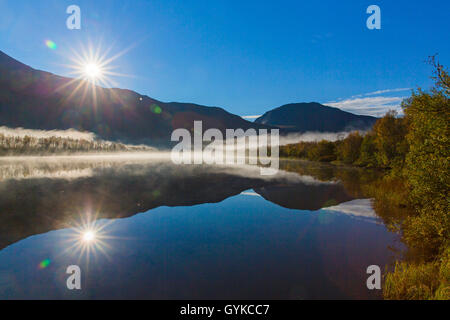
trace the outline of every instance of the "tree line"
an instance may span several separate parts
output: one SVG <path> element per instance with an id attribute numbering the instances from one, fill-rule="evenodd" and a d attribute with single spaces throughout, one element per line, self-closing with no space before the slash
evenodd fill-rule
<path id="1" fill-rule="evenodd" d="M 280 146 L 280 156 L 284 157 L 305 159 L 313 161 L 328 162 L 338 162 L 366 167 L 387 168 L 401 167 L 404 163 L 408 149 L 408 144 L 405 139 L 407 131 L 407 121 L 406 117 L 401 118 L 397 117 L 395 111 L 390 111 L 382 118 L 377 121 L 369 132 L 363 133 L 356 131 L 349 134 L 345 138 L 334 141 L 323 140 L 318 142 L 301 142 L 284 146 Z"/>
<path id="2" fill-rule="evenodd" d="M 429 61 L 433 66 L 435 83 L 431 91 L 415 90 L 410 97 L 402 102 L 404 117 L 397 117 L 394 112 L 389 112 L 375 123 L 372 130 L 364 134 L 353 132 L 344 139 L 336 141 L 304 142 L 280 147 L 280 155 L 317 161 L 342 163 L 366 167 L 383 168 L 385 172 L 383 180 L 372 186 L 377 211 L 383 212 L 383 206 L 396 206 L 398 214 L 382 217 L 389 228 L 399 231 L 409 250 L 405 261 L 396 263 L 395 269 L 385 274 L 384 295 L 385 299 L 450 299 L 450 223 L 449 214 L 450 168 L 449 164 L 450 154 L 449 126 L 450 122 L 450 73 L 432 56 Z"/>
<path id="3" fill-rule="evenodd" d="M 71 154 L 75 153 L 114 152 L 139 151 L 143 151 L 150 150 L 150 148 L 143 146 L 132 146 L 114 142 L 101 140 L 90 140 L 65 137 L 52 136 L 50 137 L 34 137 L 29 135 L 21 136 L 13 136 L 0 133 L 0 156 L 29 155 Z"/>

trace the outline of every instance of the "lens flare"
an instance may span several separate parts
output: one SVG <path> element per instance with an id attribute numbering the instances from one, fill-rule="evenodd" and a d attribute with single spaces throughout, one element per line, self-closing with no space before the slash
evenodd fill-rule
<path id="1" fill-rule="evenodd" d="M 41 269 L 45 269 L 48 265 L 49 266 L 51 262 L 50 259 L 46 259 L 42 261 L 41 261 L 38 266 L 40 270 Z"/>
<path id="2" fill-rule="evenodd" d="M 152 112 L 156 114 L 160 114 L 162 112 L 162 108 L 159 106 L 155 104 L 152 104 L 150 108 Z"/>
<path id="3" fill-rule="evenodd" d="M 53 50 L 55 50 L 57 47 L 56 43 L 51 40 L 46 40 L 45 43 L 47 47 Z"/>

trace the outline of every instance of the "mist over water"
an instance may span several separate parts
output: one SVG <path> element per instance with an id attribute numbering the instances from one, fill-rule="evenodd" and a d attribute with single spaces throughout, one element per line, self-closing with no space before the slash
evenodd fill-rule
<path id="1" fill-rule="evenodd" d="M 317 142 L 323 140 L 332 141 L 332 142 L 346 138 L 350 133 L 355 131 L 344 131 L 336 133 L 330 132 L 314 132 L 296 133 L 292 133 L 285 136 L 280 136 L 280 145 L 294 144 L 300 142 Z M 366 132 L 359 132 L 363 134 Z"/>
<path id="2" fill-rule="evenodd" d="M 9 128 L 4 126 L 0 126 L 0 134 L 9 137 L 23 137 L 27 136 L 32 137 L 39 139 L 41 138 L 60 137 L 60 138 L 81 139 L 89 141 L 93 141 L 96 137 L 95 133 L 88 132 L 84 132 L 78 131 L 74 129 L 60 130 L 38 130 L 34 129 L 14 128 Z"/>
<path id="3" fill-rule="evenodd" d="M 370 263 L 388 264 L 392 255 L 388 247 L 394 245 L 395 236 L 389 233 L 374 212 L 369 199 L 365 198 L 355 177 L 365 175 L 362 171 L 300 161 L 281 161 L 278 173 L 272 176 L 261 176 L 258 165 L 174 165 L 170 160 L 170 152 L 76 156 L 0 158 L 0 244 L 0 272 L 2 279 L 0 298 L 153 298 L 158 299 L 193 298 L 284 298 L 288 299 L 319 298 L 381 298 L 376 293 L 366 291 L 364 269 Z M 67 239 L 79 221 L 87 216 L 100 222 L 107 236 L 105 254 L 99 251 L 90 257 L 67 250 Z M 86 276 L 83 291 L 77 293 L 65 290 L 65 267 L 77 261 Z M 47 258 L 52 263 L 42 271 L 34 267 Z M 104 277 L 117 280 L 103 281 Z"/>
<path id="4" fill-rule="evenodd" d="M 106 169 L 113 169 L 119 174 L 126 174 L 133 176 L 149 173 L 141 170 L 152 168 L 170 176 L 173 171 L 180 171 L 184 173 L 194 174 L 198 172 L 223 174 L 269 181 L 282 179 L 289 182 L 302 182 L 308 184 L 324 184 L 337 183 L 332 181 L 325 182 L 308 175 L 300 175 L 296 173 L 280 170 L 274 175 L 265 176 L 260 173 L 259 165 L 243 164 L 214 164 L 208 165 L 182 164 L 176 165 L 171 163 L 171 152 L 160 152 L 153 152 L 100 154 L 82 155 L 36 157 L 29 156 L 19 157 L 0 157 L 0 180 L 15 179 L 29 179 L 48 178 L 73 179 L 92 176 Z"/>

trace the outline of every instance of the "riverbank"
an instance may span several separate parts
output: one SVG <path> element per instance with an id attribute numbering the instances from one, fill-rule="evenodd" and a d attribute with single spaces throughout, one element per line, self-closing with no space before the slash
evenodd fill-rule
<path id="1" fill-rule="evenodd" d="M 432 58 L 431 63 L 435 69 L 434 75 L 435 85 L 429 92 L 418 90 L 401 104 L 405 115 L 399 118 L 394 112 L 390 112 L 376 122 L 371 130 L 363 135 L 358 132 L 351 133 L 346 138 L 333 142 L 329 141 L 305 142 L 280 147 L 280 155 L 284 157 L 306 159 L 319 162 L 338 163 L 368 168 L 379 168 L 384 170 L 383 178 L 369 186 L 375 200 L 374 205 L 379 207 L 377 212 L 391 212 L 394 207 L 396 213 L 386 214 L 383 218 L 389 227 L 401 234 L 403 241 L 409 249 L 405 261 L 397 263 L 394 271 L 385 274 L 384 295 L 385 299 L 450 299 L 450 220 L 449 216 L 450 206 L 448 195 L 450 191 L 450 142 L 449 138 L 450 108 L 450 77 L 447 70 Z"/>

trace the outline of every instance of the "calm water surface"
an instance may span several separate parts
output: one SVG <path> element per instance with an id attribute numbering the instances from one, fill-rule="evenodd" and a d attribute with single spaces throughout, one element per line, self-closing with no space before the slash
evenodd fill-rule
<path id="1" fill-rule="evenodd" d="M 295 161 L 281 162 L 282 170 L 276 176 L 261 177 L 257 168 L 247 166 L 239 167 L 175 166 L 163 160 L 104 158 L 65 158 L 22 160 L 18 159 L 0 160 L 0 299 L 242 299 L 378 299 L 381 293 L 366 288 L 366 267 L 375 263 L 383 269 L 392 262 L 401 246 L 396 235 L 388 231 L 372 208 L 371 201 L 364 194 L 362 186 L 377 174 L 362 171 Z M 66 267 L 77 264 L 82 269 L 82 290 L 72 291 L 66 288 Z M 82 238 L 87 229 L 97 231 L 95 240 L 89 242 Z"/>

